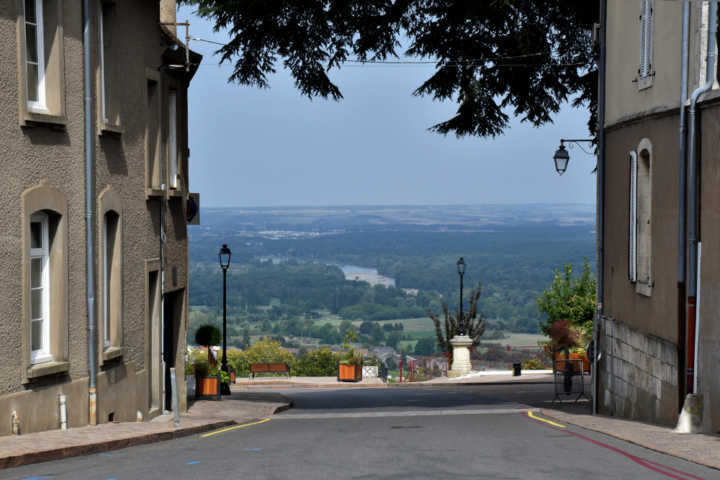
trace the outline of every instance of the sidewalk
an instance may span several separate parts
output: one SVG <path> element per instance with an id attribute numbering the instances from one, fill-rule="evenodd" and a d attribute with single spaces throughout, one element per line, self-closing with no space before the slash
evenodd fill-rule
<path id="1" fill-rule="evenodd" d="M 164 415 L 156 418 L 149 422 L 105 423 L 97 426 L 88 426 L 69 429 L 65 431 L 56 430 L 26 434 L 18 436 L 0 436 L 0 469 L 14 467 L 27 464 L 60 459 L 73 456 L 92 454 L 186 436 L 235 424 L 240 424 L 267 417 L 278 411 L 289 408 L 290 402 L 282 395 L 270 392 L 264 393 L 243 392 L 224 397 L 222 401 L 202 400 L 193 403 L 186 414 L 181 415 L 179 428 L 173 427 L 173 415 Z"/>
<path id="2" fill-rule="evenodd" d="M 542 408 L 541 413 L 562 423 L 570 424 L 617 438 L 643 447 L 651 450 L 677 457 L 702 465 L 720 470 L 720 436 L 701 434 L 677 434 L 670 428 L 599 415 L 592 416 L 589 403 L 583 408 L 562 409 L 562 407 L 548 408 Z"/>
<path id="3" fill-rule="evenodd" d="M 467 384 L 471 385 L 480 384 L 553 384 L 553 378 L 552 370 L 526 370 L 519 376 L 513 376 L 512 372 L 504 371 L 486 371 L 474 372 L 470 374 L 455 378 L 439 377 L 423 382 L 410 383 L 409 385 L 430 385 L 435 386 L 444 385 Z"/>
<path id="4" fill-rule="evenodd" d="M 565 425 L 572 425 L 620 439 L 654 451 L 677 457 L 695 463 L 720 470 L 720 436 L 707 434 L 679 434 L 674 432 L 672 428 L 600 415 L 592 416 L 591 411 L 591 403 L 586 397 L 577 402 L 568 397 L 563 397 L 563 401 L 553 402 L 554 390 L 552 383 L 543 384 L 539 383 L 532 384 L 517 382 L 516 384 L 468 383 L 457 385 L 485 395 L 492 393 L 500 398 L 524 404 L 536 409 L 544 416 Z M 435 385 L 425 384 L 430 387 Z M 447 383 L 442 386 L 453 384 Z"/>
<path id="5" fill-rule="evenodd" d="M 381 379 L 376 377 L 372 378 L 365 377 L 359 382 L 344 382 L 338 381 L 336 377 L 258 377 L 254 378 L 238 377 L 235 384 L 231 385 L 232 391 L 245 391 L 253 389 L 278 389 L 301 388 L 352 388 L 385 387 L 386 385 Z"/>

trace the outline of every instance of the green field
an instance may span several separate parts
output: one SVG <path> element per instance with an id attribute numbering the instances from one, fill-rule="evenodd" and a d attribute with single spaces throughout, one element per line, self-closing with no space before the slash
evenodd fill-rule
<path id="1" fill-rule="evenodd" d="M 431 319 L 427 317 L 415 318 L 381 321 L 376 322 L 381 325 L 386 324 L 402 323 L 404 329 L 402 334 L 409 339 L 400 341 L 401 348 L 409 344 L 413 349 L 417 339 L 429 336 L 433 336 L 435 332 L 433 323 Z M 548 339 L 543 335 L 539 334 L 517 333 L 505 333 L 506 338 L 497 340 L 488 340 L 490 341 L 513 347 L 534 347 L 538 345 L 538 341 L 542 341 Z M 341 318 L 335 315 L 328 314 L 316 320 L 316 324 L 322 324 L 329 323 L 337 327 L 342 322 Z M 352 321 L 354 327 L 358 327 L 363 321 Z"/>

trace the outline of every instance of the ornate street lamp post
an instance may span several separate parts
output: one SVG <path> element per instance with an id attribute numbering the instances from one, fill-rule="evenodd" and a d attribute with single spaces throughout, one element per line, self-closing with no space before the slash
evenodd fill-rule
<path id="1" fill-rule="evenodd" d="M 557 173 L 560 175 L 564 174 L 567 168 L 570 158 L 569 153 L 564 144 L 566 143 L 573 143 L 577 145 L 582 149 L 579 143 L 591 143 L 594 141 L 591 139 L 561 139 L 561 143 L 559 147 L 554 154 L 553 159 Z M 586 150 L 585 153 L 589 153 Z"/>
<path id="2" fill-rule="evenodd" d="M 231 251 L 226 244 L 223 244 L 218 254 L 219 263 L 223 273 L 223 311 L 222 352 L 221 369 L 229 375 L 227 360 L 227 294 L 226 282 L 227 276 L 227 271 L 230 265 Z M 222 383 L 222 395 L 231 395 L 229 383 Z"/>
<path id="3" fill-rule="evenodd" d="M 457 271 L 459 275 L 460 281 L 459 309 L 458 328 L 457 334 L 462 335 L 467 335 L 467 327 L 464 316 L 463 311 L 463 279 L 465 271 L 465 262 L 462 256 L 457 262 Z"/>
<path id="4" fill-rule="evenodd" d="M 463 308 L 463 279 L 466 267 L 465 260 L 461 257 L 456 264 L 458 274 L 460 278 L 460 292 L 457 327 L 454 337 L 450 340 L 453 350 L 452 364 L 448 374 L 449 377 L 458 377 L 470 373 L 472 369 L 470 357 L 470 348 L 474 342 L 468 335 L 468 325 L 465 319 Z"/>

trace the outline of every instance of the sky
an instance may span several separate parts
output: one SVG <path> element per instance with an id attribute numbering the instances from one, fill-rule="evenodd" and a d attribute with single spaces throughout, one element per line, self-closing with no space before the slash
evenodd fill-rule
<path id="1" fill-rule="evenodd" d="M 488 138 L 445 136 L 428 131 L 429 127 L 453 116 L 457 104 L 412 96 L 412 92 L 433 73 L 433 65 L 391 65 L 345 66 L 330 75 L 345 97 L 340 101 L 304 98 L 295 87 L 291 75 L 278 64 L 278 73 L 271 77 L 269 90 L 226 83 L 232 71 L 230 64 L 218 66 L 217 45 L 192 40 L 191 47 L 205 57 L 192 82 L 189 97 L 190 191 L 200 192 L 203 207 L 270 206 L 480 204 L 595 203 L 594 158 L 576 147 L 569 150 L 571 158 L 567 172 L 561 177 L 555 171 L 552 158 L 561 138 L 588 138 L 586 110 L 565 106 L 551 124 L 538 128 L 514 118 L 503 136 Z M 177 21 L 190 20 L 190 36 L 221 42 L 228 40 L 223 32 L 213 32 L 211 23 L 194 15 L 191 7 L 180 8 Z"/>

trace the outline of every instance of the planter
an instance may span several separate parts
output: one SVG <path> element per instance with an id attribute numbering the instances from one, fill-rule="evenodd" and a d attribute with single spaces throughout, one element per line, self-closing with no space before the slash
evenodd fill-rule
<path id="1" fill-rule="evenodd" d="M 579 365 L 581 364 L 576 360 L 582 360 L 582 365 L 583 371 L 588 372 L 590 371 L 590 363 L 588 358 L 586 354 L 574 353 L 570 353 L 569 359 L 572 360 L 572 365 L 574 373 L 580 371 Z M 566 360 L 564 352 L 555 352 L 554 358 L 556 365 L 557 371 L 561 372 L 565 370 L 565 366 Z"/>
<path id="2" fill-rule="evenodd" d="M 358 382 L 362 380 L 362 364 L 357 365 L 353 365 L 339 364 L 338 369 L 338 381 L 353 382 Z"/>
<path id="3" fill-rule="evenodd" d="M 197 377 L 196 396 L 200 397 L 205 396 L 212 396 L 216 397 L 220 395 L 220 384 L 219 377 Z"/>
<path id="4" fill-rule="evenodd" d="M 235 384 L 236 382 L 236 373 L 233 371 L 231 371 L 229 375 L 230 377 L 230 382 L 231 384 Z"/>

